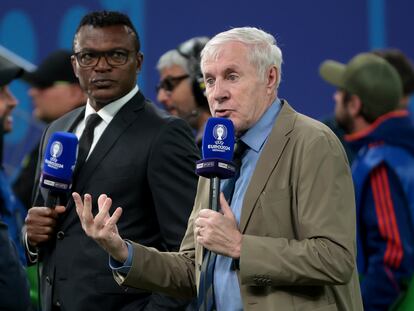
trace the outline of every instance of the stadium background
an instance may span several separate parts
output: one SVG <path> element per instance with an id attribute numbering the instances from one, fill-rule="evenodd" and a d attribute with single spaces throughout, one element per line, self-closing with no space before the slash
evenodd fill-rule
<path id="1" fill-rule="evenodd" d="M 414 60 L 414 42 L 411 35 L 414 0 L 316 0 L 312 1 L 300 0 L 246 0 L 174 1 L 152 0 L 68 0 L 64 1 L 48 0 L 39 1 L 1 0 L 0 5 L 0 45 L 33 63 L 37 64 L 49 53 L 58 48 L 70 48 L 76 27 L 83 15 L 91 10 L 117 10 L 129 14 L 140 35 L 144 57 L 144 67 L 139 79 L 140 88 L 146 96 L 155 101 L 156 97 L 154 88 L 159 78 L 155 66 L 160 55 L 167 50 L 173 48 L 183 41 L 194 36 L 210 36 L 233 27 L 244 26 L 255 26 L 273 34 L 282 50 L 284 58 L 279 96 L 286 99 L 299 111 L 316 118 L 321 118 L 333 112 L 332 88 L 318 77 L 318 65 L 327 58 L 346 62 L 357 53 L 377 48 L 392 47 L 399 48 Z M 28 86 L 20 81 L 14 81 L 10 87 L 20 102 L 14 113 L 14 131 L 6 137 L 4 165 L 12 179 L 16 174 L 23 155 L 31 149 L 45 126 L 31 118 L 32 104 L 27 94 Z"/>

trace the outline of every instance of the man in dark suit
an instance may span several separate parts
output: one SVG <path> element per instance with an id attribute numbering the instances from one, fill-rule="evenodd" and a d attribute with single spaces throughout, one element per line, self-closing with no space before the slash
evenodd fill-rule
<path id="1" fill-rule="evenodd" d="M 128 239 L 164 251 L 178 250 L 194 200 L 197 179 L 194 172 L 198 151 L 195 146 L 191 130 L 182 120 L 164 115 L 146 100 L 136 84 L 136 77 L 141 68 L 143 57 L 137 32 L 127 16 L 116 12 L 95 12 L 87 15 L 82 19 L 74 38 L 72 62 L 76 76 L 88 96 L 86 108 L 78 108 L 52 123 L 46 130 L 42 139 L 36 180 L 39 180 L 45 147 L 51 134 L 57 131 L 73 131 L 80 139 L 80 147 L 85 126 L 89 128 L 89 120 L 94 117 L 99 121 L 93 131 L 93 139 L 90 152 L 86 152 L 86 162 L 75 167 L 73 191 L 83 194 L 89 194 L 96 198 L 99 193 L 109 193 L 113 199 L 114 206 L 122 205 L 124 209 L 123 219 L 119 224 L 119 231 Z M 108 257 L 93 240 L 84 235 L 71 198 L 52 209 L 45 207 L 46 192 L 38 186 L 34 200 L 34 206 L 30 209 L 26 220 L 28 249 L 32 258 L 43 262 L 41 285 L 43 311 L 62 310 L 176 310 L 178 302 L 153 293 L 121 287 L 117 285 L 108 266 Z M 99 206 L 94 200 L 94 214 Z"/>

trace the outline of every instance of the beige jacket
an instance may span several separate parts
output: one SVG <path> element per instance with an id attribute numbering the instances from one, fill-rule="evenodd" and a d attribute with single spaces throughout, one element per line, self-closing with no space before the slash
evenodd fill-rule
<path id="1" fill-rule="evenodd" d="M 351 175 L 345 153 L 338 139 L 326 126 L 293 110 L 285 101 L 260 157 L 244 198 L 239 230 L 243 233 L 240 263 L 239 278 L 244 310 L 259 310 L 304 311 L 363 310 L 355 261 L 356 253 L 355 239 L 356 229 L 354 193 Z M 179 253 L 160 253 L 153 249 L 134 244 L 133 266 L 125 278 L 115 273 L 115 279 L 121 284 L 153 291 L 158 291 L 175 296 L 188 297 L 196 295 L 202 260 L 202 247 L 196 243 L 193 230 L 193 223 L 200 209 L 208 207 L 209 183 L 208 179 L 200 178 L 195 205 L 189 220 L 187 230 Z"/>

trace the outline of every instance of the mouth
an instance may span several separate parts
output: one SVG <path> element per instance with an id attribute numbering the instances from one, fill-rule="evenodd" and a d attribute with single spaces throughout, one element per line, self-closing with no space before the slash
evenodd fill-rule
<path id="1" fill-rule="evenodd" d="M 111 87 L 114 83 L 114 80 L 102 78 L 96 78 L 98 79 L 94 79 L 90 82 L 96 87 L 99 88 L 107 88 Z"/>
<path id="2" fill-rule="evenodd" d="M 214 116 L 216 117 L 225 118 L 229 118 L 231 114 L 231 111 L 229 110 L 215 110 L 214 112 Z"/>
<path id="3" fill-rule="evenodd" d="M 173 115 L 177 115 L 178 111 L 175 106 L 176 105 L 171 105 L 163 104 L 164 108 L 169 114 Z"/>
<path id="4" fill-rule="evenodd" d="M 12 126 L 13 124 L 13 117 L 10 115 L 9 115 L 5 117 L 3 122 L 4 122 L 3 124 L 4 128 L 8 128 Z"/>

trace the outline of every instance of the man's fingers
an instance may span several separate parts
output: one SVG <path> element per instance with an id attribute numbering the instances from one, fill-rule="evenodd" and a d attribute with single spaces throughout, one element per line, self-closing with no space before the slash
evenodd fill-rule
<path id="1" fill-rule="evenodd" d="M 77 192 L 73 192 L 72 195 L 76 208 L 76 211 L 78 215 L 81 219 L 82 216 L 83 210 L 83 203 L 81 197 Z"/>
<path id="2" fill-rule="evenodd" d="M 61 205 L 58 205 L 53 209 L 56 215 L 56 217 L 60 214 L 64 213 L 66 211 L 66 207 Z"/>
<path id="3" fill-rule="evenodd" d="M 107 197 L 107 195 L 105 194 L 101 194 L 98 199 L 98 207 L 100 208 L 104 203 Z"/>
<path id="4" fill-rule="evenodd" d="M 212 215 L 216 213 L 216 212 L 210 209 L 201 209 L 198 214 L 198 217 L 201 218 L 208 218 L 212 216 Z"/>
<path id="5" fill-rule="evenodd" d="M 105 195 L 101 195 L 98 200 L 98 204 L 99 212 L 96 216 L 95 219 L 95 223 L 98 227 L 102 227 L 109 218 L 109 211 L 112 205 L 112 200 Z"/>
<path id="6" fill-rule="evenodd" d="M 229 217 L 234 218 L 234 215 L 228 203 L 225 198 L 223 193 L 221 191 L 220 196 L 220 204 L 221 210 L 225 216 L 231 216 Z"/>
<path id="7" fill-rule="evenodd" d="M 93 223 L 92 204 L 92 198 L 90 194 L 85 194 L 84 197 L 83 206 L 82 219 L 84 220 L 85 224 L 85 225 L 89 225 Z"/>
<path id="8" fill-rule="evenodd" d="M 122 208 L 120 207 L 118 207 L 114 212 L 110 218 L 108 220 L 105 225 L 111 226 L 115 226 L 117 223 L 122 214 Z"/>

